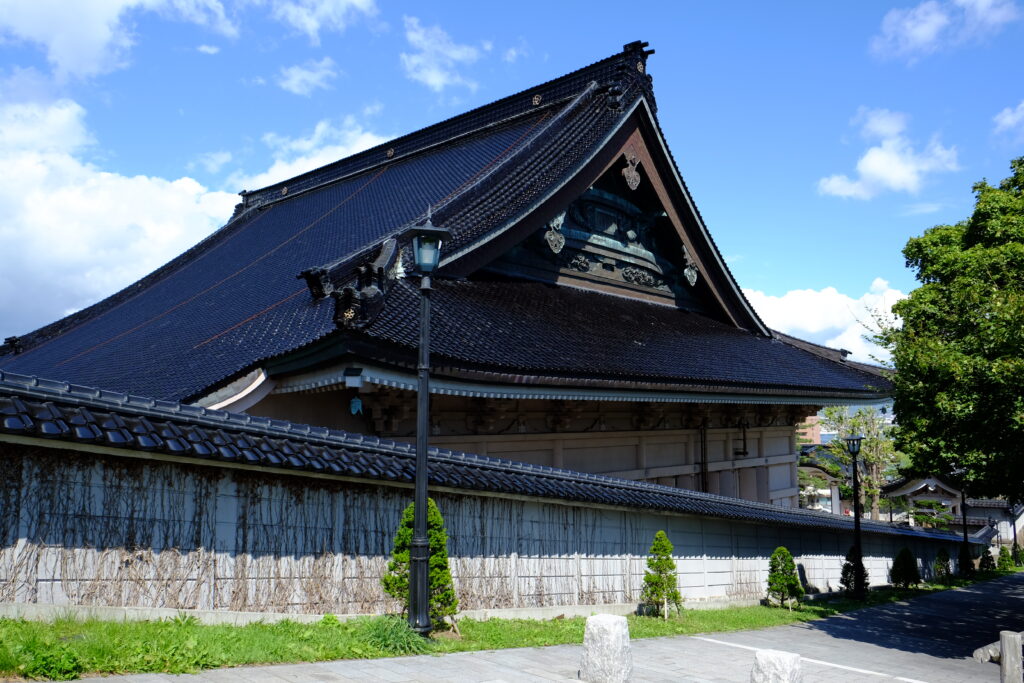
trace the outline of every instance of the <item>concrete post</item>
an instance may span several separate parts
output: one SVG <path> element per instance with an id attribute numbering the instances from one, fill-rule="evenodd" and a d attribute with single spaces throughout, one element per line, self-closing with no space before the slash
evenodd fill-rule
<path id="1" fill-rule="evenodd" d="M 758 649 L 755 654 L 755 661 L 750 678 L 750 683 L 802 683 L 801 658 L 799 654 L 767 649 Z"/>
<path id="2" fill-rule="evenodd" d="M 1000 631 L 1000 683 L 1022 683 L 1022 646 L 1021 633 L 1013 631 Z"/>
<path id="3" fill-rule="evenodd" d="M 632 674 L 632 659 L 627 619 L 625 617 L 606 614 L 598 614 L 587 618 L 580 669 L 578 673 L 579 679 L 592 683 L 624 683 L 630 679 Z"/>

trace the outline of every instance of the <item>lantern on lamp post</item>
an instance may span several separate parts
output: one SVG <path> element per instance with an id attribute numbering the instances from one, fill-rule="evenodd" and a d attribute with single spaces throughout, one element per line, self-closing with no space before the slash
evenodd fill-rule
<path id="1" fill-rule="evenodd" d="M 409 622 L 411 627 L 422 635 L 427 635 L 431 629 L 429 610 L 429 542 L 427 537 L 428 463 L 427 458 L 429 419 L 430 315 L 431 275 L 439 264 L 442 245 L 450 235 L 448 230 L 433 226 L 428 212 L 426 223 L 411 229 L 413 255 L 420 278 L 420 331 L 417 369 L 418 379 L 414 513 L 413 535 L 410 546 L 409 602 Z"/>

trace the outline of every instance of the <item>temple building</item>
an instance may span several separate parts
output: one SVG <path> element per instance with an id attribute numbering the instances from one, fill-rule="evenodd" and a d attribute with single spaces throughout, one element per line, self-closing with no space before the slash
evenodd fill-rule
<path id="1" fill-rule="evenodd" d="M 764 597 L 769 557 L 780 544 L 793 551 L 808 592 L 836 590 L 853 536 L 852 519 L 798 508 L 796 428 L 823 405 L 877 401 L 891 389 L 878 369 L 767 328 L 741 293 L 693 202 L 659 127 L 645 43 L 631 43 L 621 52 L 570 74 L 270 187 L 244 193 L 230 222 L 188 251 L 116 295 L 0 347 L 0 612 L 39 617 L 86 605 L 85 617 L 150 618 L 183 610 L 229 611 L 232 622 L 295 614 L 366 614 L 401 610 L 380 586 L 401 514 L 413 495 L 420 282 L 411 258 L 410 230 L 427 223 L 449 231 L 433 281 L 429 490 L 445 517 L 453 577 L 462 613 L 484 618 L 509 608 L 509 615 L 636 611 L 652 537 L 663 529 L 675 546 L 678 585 L 688 604 L 755 604 Z M 863 521 L 864 558 L 873 584 L 884 583 L 895 552 L 909 546 L 926 568 L 940 552 L 955 554 L 958 537 L 948 532 Z"/>
<path id="2" fill-rule="evenodd" d="M 433 291 L 431 445 L 480 455 L 658 484 L 789 507 L 798 506 L 796 426 L 824 405 L 872 402 L 885 396 L 890 386 L 877 368 L 847 360 L 846 355 L 769 330 L 742 294 L 693 202 L 659 125 L 645 42 L 590 66 L 270 187 L 243 193 L 227 225 L 155 272 L 98 304 L 0 346 L 0 370 L 158 399 L 405 441 L 414 438 L 419 291 L 406 235 L 411 227 L 429 222 L 450 231 Z"/>

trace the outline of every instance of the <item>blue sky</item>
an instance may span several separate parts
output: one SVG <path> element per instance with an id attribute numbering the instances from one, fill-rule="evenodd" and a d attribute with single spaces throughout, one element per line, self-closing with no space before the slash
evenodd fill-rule
<path id="1" fill-rule="evenodd" d="M 933 225 L 969 216 L 974 181 L 1006 177 L 1010 158 L 1024 154 L 1024 8 L 1011 0 L 928 0 L 924 2 L 660 3 L 587 2 L 423 3 L 364 0 L 0 0 L 0 252 L 0 337 L 26 332 L 128 285 L 225 222 L 241 189 L 254 189 L 531 86 L 612 54 L 631 40 L 647 40 L 656 51 L 649 63 L 664 131 L 696 202 L 740 285 L 769 324 L 802 337 L 869 354 L 860 322 L 915 287 L 900 252 L 907 239 Z"/>

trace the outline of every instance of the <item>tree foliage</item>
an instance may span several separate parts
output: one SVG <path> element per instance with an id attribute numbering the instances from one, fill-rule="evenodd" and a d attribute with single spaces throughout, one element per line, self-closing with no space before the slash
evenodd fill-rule
<path id="1" fill-rule="evenodd" d="M 844 563 L 841 568 L 840 585 L 849 596 L 866 595 L 869 584 L 869 574 L 864 566 L 862 557 L 855 547 L 851 547 L 846 555 Z"/>
<path id="2" fill-rule="evenodd" d="M 798 600 L 804 595 L 805 591 L 800 581 L 793 557 L 786 547 L 780 546 L 774 551 L 769 560 L 768 593 L 769 599 L 774 598 L 778 600 L 780 605 L 788 604 L 790 600 Z"/>
<path id="3" fill-rule="evenodd" d="M 914 587 L 921 582 L 921 578 L 917 561 L 910 549 L 904 546 L 897 554 L 894 559 L 890 571 L 890 582 L 897 587 L 906 588 Z"/>
<path id="4" fill-rule="evenodd" d="M 994 557 L 987 547 L 982 553 L 980 563 L 980 571 L 985 572 L 991 572 L 996 570 L 996 565 Z"/>
<path id="5" fill-rule="evenodd" d="M 1024 459 L 1017 454 L 1024 435 L 1024 156 L 1011 161 L 1012 175 L 995 187 L 983 181 L 974 185 L 975 207 L 971 217 L 953 225 L 938 225 L 909 240 L 903 252 L 908 266 L 914 269 L 921 285 L 892 308 L 903 324 L 884 328 L 877 339 L 892 352 L 895 390 L 895 410 L 900 419 L 896 446 L 911 457 L 916 469 L 923 473 L 948 473 L 963 467 L 971 495 L 1005 495 L 1015 501 L 1024 497 Z"/>
<path id="6" fill-rule="evenodd" d="M 670 606 L 674 607 L 677 613 L 681 610 L 683 599 L 678 589 L 676 576 L 677 568 L 672 555 L 674 548 L 664 531 L 659 530 L 655 535 L 649 554 L 641 597 L 641 601 L 650 613 L 668 618 L 668 610 Z"/>
<path id="7" fill-rule="evenodd" d="M 894 474 L 902 456 L 896 449 L 891 434 L 892 430 L 878 410 L 866 407 L 861 408 L 851 414 L 846 407 L 826 407 L 824 411 L 823 426 L 838 433 L 839 437 L 828 443 L 826 447 L 835 458 L 846 464 L 850 464 L 851 459 L 846 450 L 844 437 L 850 434 L 857 433 L 864 436 L 858 460 L 862 464 L 860 482 L 862 496 L 868 500 L 872 520 L 880 519 L 880 489 L 887 482 L 887 475 Z"/>
<path id="8" fill-rule="evenodd" d="M 1014 568 L 1014 563 L 1009 548 L 1006 546 L 1001 546 L 999 552 L 997 567 L 999 571 L 1010 571 Z"/>
<path id="9" fill-rule="evenodd" d="M 428 498 L 427 523 L 427 534 L 429 546 L 429 574 L 428 579 L 429 613 L 433 628 L 437 629 L 446 623 L 445 618 L 456 614 L 458 606 L 448 562 L 447 537 L 443 518 L 434 500 Z M 404 511 L 394 538 L 394 548 L 385 573 L 381 578 L 381 584 L 386 593 L 402 602 L 407 614 L 409 606 L 409 583 L 410 549 L 413 535 L 414 519 L 414 504 L 410 503 Z"/>
<path id="10" fill-rule="evenodd" d="M 932 565 L 933 575 L 934 580 L 940 583 L 950 583 L 952 576 L 949 552 L 944 548 L 940 548 L 937 553 Z"/>

